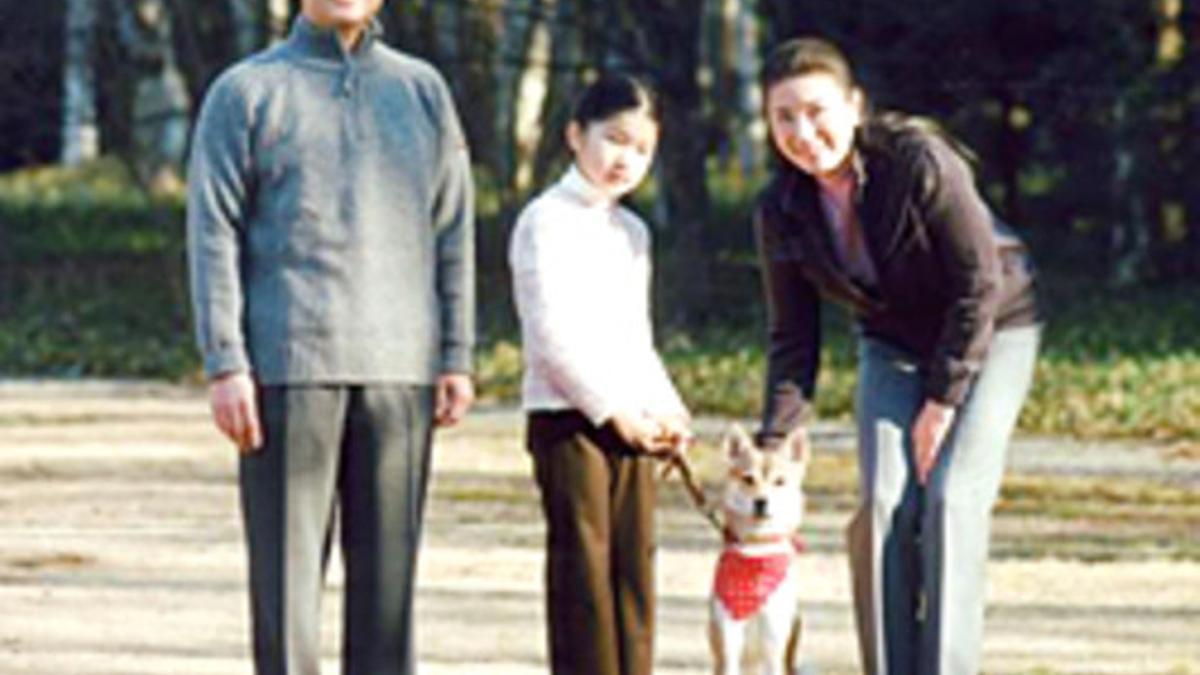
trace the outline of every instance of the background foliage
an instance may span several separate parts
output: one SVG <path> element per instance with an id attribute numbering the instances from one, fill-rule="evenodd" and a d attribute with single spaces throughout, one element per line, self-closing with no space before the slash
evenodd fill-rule
<path id="1" fill-rule="evenodd" d="M 1039 376 L 1021 423 L 1025 429 L 1095 436 L 1129 435 L 1196 439 L 1200 434 L 1200 299 L 1200 193 L 1192 187 L 1200 169 L 1200 3 L 1193 0 L 813 0 L 390 0 L 381 15 L 388 42 L 435 62 L 453 87 L 471 143 L 480 197 L 481 376 L 485 395 L 511 401 L 518 385 L 519 359 L 504 256 L 515 210 L 562 168 L 561 118 L 573 94 L 599 69 L 620 68 L 648 75 L 663 94 L 665 117 L 656 175 L 633 201 L 655 228 L 657 319 L 671 369 L 697 410 L 743 415 L 755 412 L 762 392 L 762 310 L 748 224 L 749 205 L 770 171 L 754 78 L 759 58 L 775 41 L 802 33 L 824 34 L 844 46 L 858 66 L 875 105 L 936 116 L 980 154 L 979 184 L 998 212 L 1031 242 L 1040 265 L 1049 322 Z M 297 3 L 286 0 L 56 0 L 31 13 L 15 0 L 0 2 L 0 263 L 0 375 L 198 377 L 187 307 L 182 235 L 181 156 L 163 134 L 175 122 L 186 130 L 210 80 L 230 63 L 285 33 Z M 852 405 L 853 349 L 846 318 L 831 316 L 818 404 L 823 415 L 847 415 Z M 69 138 L 89 123 L 97 140 L 93 156 L 68 159 Z M 90 73 L 83 99 L 65 95 Z"/>

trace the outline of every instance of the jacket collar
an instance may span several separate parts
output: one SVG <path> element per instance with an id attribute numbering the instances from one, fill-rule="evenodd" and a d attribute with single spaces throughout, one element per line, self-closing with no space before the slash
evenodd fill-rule
<path id="1" fill-rule="evenodd" d="M 789 165 L 783 165 L 778 169 L 774 197 L 779 213 L 788 223 L 787 228 L 803 243 L 801 247 L 805 255 L 815 267 L 814 272 L 823 278 L 825 290 L 834 298 L 858 312 L 866 313 L 880 308 L 880 300 L 872 293 L 856 284 L 836 260 L 832 239 L 819 200 L 819 187 L 813 177 Z M 854 167 L 857 177 L 856 200 L 865 207 L 863 198 L 867 179 L 867 165 L 871 159 L 861 147 L 855 150 Z M 864 231 L 873 260 L 879 270 L 880 258 L 875 253 L 870 234 Z"/>
<path id="2" fill-rule="evenodd" d="M 374 18 L 370 21 L 357 45 L 351 50 L 346 50 L 341 43 L 335 30 L 318 26 L 300 14 L 293 22 L 287 41 L 290 46 L 303 56 L 332 65 L 362 63 L 370 59 L 376 51 L 376 43 L 381 39 L 382 27 L 378 20 Z"/>

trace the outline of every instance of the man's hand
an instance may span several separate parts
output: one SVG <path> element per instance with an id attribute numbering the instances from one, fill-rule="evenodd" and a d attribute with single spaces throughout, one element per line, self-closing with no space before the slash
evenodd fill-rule
<path id="1" fill-rule="evenodd" d="M 435 415 L 434 420 L 436 425 L 440 427 L 449 427 L 458 423 L 465 415 L 475 399 L 475 391 L 470 375 L 458 373 L 443 374 L 437 379 L 436 388 Z"/>
<path id="2" fill-rule="evenodd" d="M 217 428 L 227 437 L 244 453 L 254 452 L 261 447 L 263 441 L 261 425 L 257 404 L 256 386 L 250 374 L 245 372 L 234 372 L 221 375 L 211 381 L 209 387 L 209 396 L 212 415 Z"/>
<path id="3" fill-rule="evenodd" d="M 912 436 L 914 459 L 919 484 L 925 485 L 931 472 L 937 461 L 942 445 L 955 417 L 955 408 L 933 400 L 926 400 L 913 425 Z"/>

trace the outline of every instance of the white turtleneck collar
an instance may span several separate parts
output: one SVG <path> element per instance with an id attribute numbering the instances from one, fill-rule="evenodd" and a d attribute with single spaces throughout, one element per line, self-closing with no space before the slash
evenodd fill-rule
<path id="1" fill-rule="evenodd" d="M 586 178 L 577 165 L 573 162 L 559 182 L 559 186 L 588 207 L 593 208 L 611 208 L 617 201 L 598 188 Z"/>

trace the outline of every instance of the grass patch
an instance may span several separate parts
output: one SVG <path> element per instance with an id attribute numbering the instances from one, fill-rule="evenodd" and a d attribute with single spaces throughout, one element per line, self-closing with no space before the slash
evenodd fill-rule
<path id="1" fill-rule="evenodd" d="M 1085 300 L 1057 312 L 1052 304 L 1033 386 L 1020 418 L 1019 429 L 1030 433 L 1067 435 L 1082 439 L 1127 438 L 1176 443 L 1182 453 L 1193 452 L 1200 437 L 1200 325 L 1200 312 L 1193 288 L 1096 290 Z M 760 326 L 708 330 L 700 335 L 671 334 L 661 341 L 661 351 L 675 382 L 694 413 L 752 417 L 761 409 L 765 359 Z M 853 413 L 856 359 L 847 319 L 834 315 L 823 329 L 826 338 L 818 380 L 817 415 L 824 419 L 849 419 Z M 513 339 L 497 339 L 480 351 L 481 391 L 493 400 L 515 401 L 519 398 L 520 349 Z"/>

